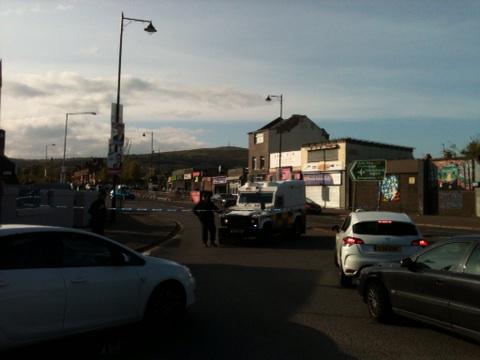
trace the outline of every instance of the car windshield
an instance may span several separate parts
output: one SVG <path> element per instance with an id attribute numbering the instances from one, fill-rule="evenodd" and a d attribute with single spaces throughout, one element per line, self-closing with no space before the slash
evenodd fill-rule
<path id="1" fill-rule="evenodd" d="M 353 225 L 353 231 L 355 234 L 370 235 L 380 235 L 403 236 L 418 235 L 418 231 L 414 224 L 406 222 L 386 221 L 381 220 L 379 221 L 367 221 L 358 223 Z"/>
<path id="2" fill-rule="evenodd" d="M 241 193 L 239 196 L 239 203 L 272 203 L 273 199 L 273 193 L 271 192 L 255 192 L 250 193 Z"/>

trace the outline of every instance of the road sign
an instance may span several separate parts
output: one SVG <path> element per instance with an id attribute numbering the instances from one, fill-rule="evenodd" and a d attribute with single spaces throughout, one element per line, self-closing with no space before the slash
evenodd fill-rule
<path id="1" fill-rule="evenodd" d="M 384 179 L 386 171 L 386 160 L 355 160 L 352 165 L 349 172 L 351 177 L 352 177 L 353 181 L 380 181 Z"/>

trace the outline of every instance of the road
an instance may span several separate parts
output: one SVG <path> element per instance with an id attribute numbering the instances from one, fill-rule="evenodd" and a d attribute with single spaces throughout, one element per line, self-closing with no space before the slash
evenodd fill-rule
<path id="1" fill-rule="evenodd" d="M 365 306 L 354 288 L 343 289 L 339 286 L 332 253 L 334 238 L 329 228 L 341 220 L 335 216 L 309 216 L 307 235 L 297 242 L 275 239 L 271 244 L 247 243 L 205 249 L 201 240 L 198 220 L 190 212 L 171 212 L 164 215 L 181 223 L 184 229 L 176 237 L 152 251 L 152 255 L 168 258 L 190 266 L 197 281 L 197 302 L 177 329 L 148 334 L 130 328 L 108 334 L 104 351 L 117 355 L 131 354 L 136 359 L 379 359 L 480 359 L 480 345 L 457 336 L 410 320 L 401 320 L 393 325 L 383 325 L 370 320 Z M 446 231 L 424 228 L 423 233 L 434 241 L 448 235 Z M 76 344 L 74 349 L 87 348 L 91 339 L 87 338 Z M 142 207 L 162 207 L 166 204 L 133 203 Z M 70 343 L 62 341 L 61 346 L 68 348 Z"/>

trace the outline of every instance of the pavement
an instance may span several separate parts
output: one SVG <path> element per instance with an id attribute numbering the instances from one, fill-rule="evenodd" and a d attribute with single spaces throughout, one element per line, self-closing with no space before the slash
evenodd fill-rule
<path id="1" fill-rule="evenodd" d="M 420 226 L 425 226 L 435 228 L 450 229 L 454 229 L 480 232 L 480 217 L 468 217 L 454 216 L 432 215 L 428 215 L 408 214 L 415 223 Z M 321 215 L 326 215 L 344 217 L 350 212 L 350 210 L 336 209 L 324 209 Z"/>
<path id="2" fill-rule="evenodd" d="M 143 214 L 139 215 L 135 214 L 124 214 L 118 213 L 115 222 L 107 222 L 105 229 L 105 235 L 110 238 L 115 240 L 139 252 L 144 252 L 173 237 L 180 229 L 180 225 L 176 222 L 170 219 L 166 219 L 162 214 L 151 214 L 147 215 Z"/>

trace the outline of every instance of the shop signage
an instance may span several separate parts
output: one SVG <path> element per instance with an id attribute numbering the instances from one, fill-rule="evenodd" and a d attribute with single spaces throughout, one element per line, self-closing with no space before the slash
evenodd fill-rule
<path id="1" fill-rule="evenodd" d="M 227 177 L 225 176 L 220 176 L 218 177 L 213 177 L 213 184 L 226 184 L 227 180 Z"/>
<path id="2" fill-rule="evenodd" d="M 318 185 L 341 185 L 342 183 L 341 177 L 341 173 L 327 173 L 318 172 L 318 173 L 303 174 L 303 179 L 305 183 L 305 185 L 309 186 Z"/>

